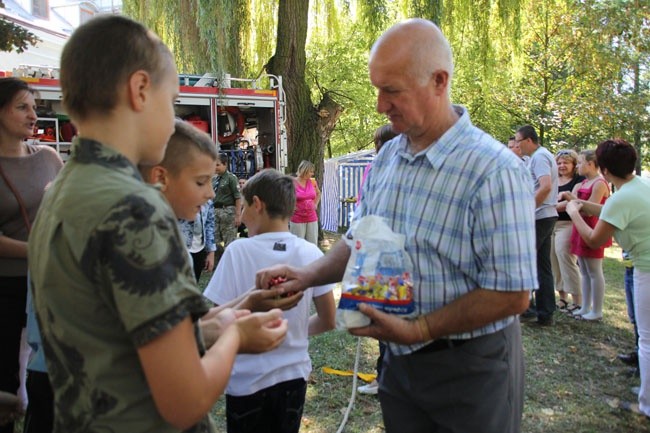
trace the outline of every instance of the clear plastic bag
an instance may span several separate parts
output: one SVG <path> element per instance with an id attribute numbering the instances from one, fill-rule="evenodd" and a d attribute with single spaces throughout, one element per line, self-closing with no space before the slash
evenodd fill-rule
<path id="1" fill-rule="evenodd" d="M 351 249 L 351 253 L 342 282 L 342 291 L 336 314 L 337 328 L 344 329 L 370 325 L 370 319 L 358 311 L 358 305 L 363 302 L 385 312 L 408 317 L 413 316 L 414 308 L 411 273 L 412 267 L 410 259 L 404 248 L 405 240 L 404 235 L 394 233 L 380 216 L 368 215 L 353 223 L 350 232 L 352 236 L 346 240 Z"/>

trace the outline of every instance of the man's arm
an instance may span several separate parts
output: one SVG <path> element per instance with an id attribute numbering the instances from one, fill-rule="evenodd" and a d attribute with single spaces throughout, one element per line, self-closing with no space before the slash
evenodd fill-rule
<path id="1" fill-rule="evenodd" d="M 241 216 L 242 202 L 241 198 L 236 198 L 235 201 L 235 216 L 234 223 L 235 227 L 239 227 L 241 223 Z"/>
<path id="2" fill-rule="evenodd" d="M 384 313 L 368 305 L 360 305 L 360 311 L 370 317 L 372 321 L 369 326 L 349 329 L 350 334 L 361 336 L 367 336 L 400 344 L 413 344 L 432 340 L 459 333 L 468 332 L 499 320 L 525 311 L 529 304 L 529 291 L 508 292 L 489 290 L 478 288 L 458 298 L 451 303 L 437 310 L 419 317 L 415 320 L 406 320 L 394 315 Z"/>
<path id="3" fill-rule="evenodd" d="M 279 265 L 263 269 L 257 272 L 256 277 L 256 287 L 262 289 L 268 289 L 272 285 L 271 280 L 277 277 L 282 277 L 286 279 L 285 282 L 275 285 L 274 288 L 282 288 L 287 292 L 293 292 L 302 291 L 309 287 L 317 286 L 339 282 L 342 280 L 350 254 L 350 250 L 345 241 L 339 240 L 328 252 L 326 255 L 311 263 L 301 268 L 292 267 L 287 265 Z"/>
<path id="4" fill-rule="evenodd" d="M 545 175 L 538 178 L 539 188 L 535 192 L 535 207 L 538 208 L 543 203 L 550 193 L 552 186 L 551 175 Z"/>

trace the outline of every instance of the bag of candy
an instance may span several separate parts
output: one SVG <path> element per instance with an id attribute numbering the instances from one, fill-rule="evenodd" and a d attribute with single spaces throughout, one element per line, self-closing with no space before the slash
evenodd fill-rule
<path id="1" fill-rule="evenodd" d="M 365 303 L 385 312 L 406 317 L 413 317 L 414 309 L 411 274 L 412 264 L 404 248 L 405 236 L 394 233 L 381 217 L 370 215 L 353 222 L 346 241 L 352 250 L 342 282 L 341 296 L 336 314 L 337 328 L 344 329 L 370 325 L 370 319 L 357 310 L 360 303 Z"/>

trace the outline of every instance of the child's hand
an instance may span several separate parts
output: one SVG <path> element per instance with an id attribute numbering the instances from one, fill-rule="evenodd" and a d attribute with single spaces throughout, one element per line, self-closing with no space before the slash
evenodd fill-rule
<path id="1" fill-rule="evenodd" d="M 208 252 L 208 253 L 205 260 L 204 270 L 208 272 L 212 272 L 214 268 L 215 258 L 215 253 L 213 250 L 212 252 Z"/>
<path id="2" fill-rule="evenodd" d="M 214 307 L 209 310 L 200 320 L 199 324 L 206 348 L 211 347 L 228 326 L 234 323 L 239 318 L 250 314 L 250 311 L 246 310 L 235 310 L 230 308 Z"/>
<path id="3" fill-rule="evenodd" d="M 239 353 L 260 353 L 272 350 L 279 346 L 283 342 L 287 332 L 288 326 L 287 320 L 282 318 L 282 312 L 278 308 L 265 313 L 254 313 L 236 320 L 235 324 L 239 332 L 240 340 Z"/>
<path id="4" fill-rule="evenodd" d="M 304 292 L 286 293 L 283 288 L 274 288 L 266 290 L 257 289 L 250 292 L 246 304 L 251 311 L 258 312 L 262 312 L 269 311 L 276 308 L 286 311 L 296 306 L 303 297 Z"/>
<path id="5" fill-rule="evenodd" d="M 573 193 L 568 191 L 564 191 L 559 194 L 558 201 L 562 201 L 564 200 L 568 202 L 572 201 L 577 199 L 577 198 Z"/>

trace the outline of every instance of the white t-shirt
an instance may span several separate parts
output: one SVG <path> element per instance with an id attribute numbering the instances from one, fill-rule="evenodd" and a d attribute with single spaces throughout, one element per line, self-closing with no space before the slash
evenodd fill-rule
<path id="1" fill-rule="evenodd" d="M 305 266 L 324 255 L 317 246 L 288 232 L 270 232 L 247 238 L 241 238 L 231 243 L 226 249 L 215 272 L 203 294 L 218 305 L 225 304 L 251 289 L 255 284 L 255 274 L 260 269 L 278 264 L 288 264 L 294 266 Z M 307 379 L 311 371 L 311 362 L 308 352 L 308 322 L 310 314 L 310 301 L 331 291 L 334 285 L 326 285 L 307 289 L 297 306 L 282 313 L 288 321 L 288 331 L 284 342 L 275 350 L 261 354 L 240 354 L 236 358 L 226 393 L 235 396 L 245 396 L 282 382 L 300 378 Z"/>
<path id="2" fill-rule="evenodd" d="M 545 176 L 549 176 L 551 181 L 551 190 L 540 205 L 535 211 L 535 220 L 559 216 L 556 209 L 558 190 L 558 171 L 556 162 L 553 155 L 544 147 L 539 146 L 526 163 L 531 174 L 534 185 L 535 193 L 540 187 L 539 179 Z"/>

